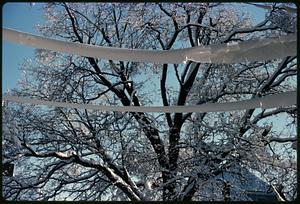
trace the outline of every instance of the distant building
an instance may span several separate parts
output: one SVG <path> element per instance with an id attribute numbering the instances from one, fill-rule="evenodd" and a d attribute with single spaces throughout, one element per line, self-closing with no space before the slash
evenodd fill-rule
<path id="1" fill-rule="evenodd" d="M 246 195 L 254 201 L 278 201 L 277 196 L 275 195 L 273 191 L 272 192 L 256 191 L 250 191 L 246 192 Z"/>
<path id="2" fill-rule="evenodd" d="M 273 190 L 268 183 L 265 182 L 257 176 L 255 175 L 245 168 L 241 168 L 241 176 L 244 177 L 244 180 L 239 179 L 237 175 L 232 174 L 228 173 L 228 175 L 225 175 L 226 181 L 227 179 L 230 183 L 230 179 L 235 182 L 231 182 L 233 192 L 236 192 L 236 194 L 240 194 L 242 199 L 244 200 L 261 201 L 277 201 L 277 197 L 275 192 Z M 237 200 L 234 198 L 233 196 L 233 200 Z"/>
<path id="3" fill-rule="evenodd" d="M 201 186 L 199 197 L 194 200 L 201 200 L 218 201 L 278 201 L 276 193 L 273 190 L 268 183 L 265 182 L 245 168 L 241 167 L 232 169 L 223 173 L 223 175 L 219 175 L 213 179 L 205 185 Z"/>

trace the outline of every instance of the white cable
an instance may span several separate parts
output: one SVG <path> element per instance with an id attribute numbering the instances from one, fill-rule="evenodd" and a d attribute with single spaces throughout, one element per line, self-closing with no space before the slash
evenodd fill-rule
<path id="1" fill-rule="evenodd" d="M 273 8 L 272 6 L 266 5 L 262 5 L 254 3 L 244 3 L 247 4 L 252 5 L 257 7 L 269 10 L 272 10 Z M 292 13 L 297 13 L 297 8 L 287 7 L 289 6 L 283 6 L 283 7 L 287 12 Z"/>
<path id="2" fill-rule="evenodd" d="M 3 96 L 3 100 L 8 101 L 22 103 L 37 105 L 45 105 L 49 106 L 70 108 L 85 109 L 89 109 L 105 111 L 128 112 L 157 112 L 172 113 L 195 112 L 199 113 L 204 112 L 221 112 L 241 110 L 257 108 L 261 108 L 265 109 L 269 108 L 273 108 L 281 106 L 288 106 L 296 104 L 296 90 L 287 92 L 265 96 L 260 98 L 256 98 L 252 99 L 234 102 L 220 103 L 208 103 L 200 105 L 186 106 L 154 106 L 150 107 L 140 106 L 108 106 L 102 105 L 82 104 L 62 102 L 47 101 L 16 96 Z"/>
<path id="3" fill-rule="evenodd" d="M 196 62 L 209 63 L 235 63 L 275 59 L 296 55 L 297 34 L 291 34 L 274 38 L 253 40 L 234 44 L 225 44 L 206 46 L 169 50 L 149 50 L 137 49 L 115 48 L 76 43 L 57 40 L 39 36 L 14 30 L 5 28 L 3 28 L 3 39 L 19 44 L 32 46 L 32 47 L 64 52 L 81 56 L 105 59 L 141 62 L 178 64 L 183 63 L 187 60 Z"/>

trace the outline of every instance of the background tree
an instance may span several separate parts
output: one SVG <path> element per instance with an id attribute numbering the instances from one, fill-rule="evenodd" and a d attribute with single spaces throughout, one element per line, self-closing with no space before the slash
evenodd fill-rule
<path id="1" fill-rule="evenodd" d="M 17 168 L 13 177 L 3 177 L 3 198 L 14 200 L 34 199 L 55 200 L 65 199 L 74 200 L 229 200 L 228 188 L 234 184 L 234 180 L 227 180 L 210 193 L 205 190 L 218 181 L 215 179 L 227 172 L 235 173 L 242 181 L 244 168 L 254 172 L 276 189 L 276 184 L 282 184 L 280 191 L 286 201 L 296 198 L 296 167 L 295 152 L 291 147 L 292 142 L 296 141 L 296 106 L 275 108 L 266 110 L 261 108 L 239 111 L 215 113 L 187 113 L 163 114 L 103 112 L 98 111 L 25 105 L 10 103 L 3 108 L 3 125 L 6 129 L 3 133 L 3 162 L 14 162 Z M 225 102 L 253 98 L 296 89 L 296 80 L 297 68 L 296 56 L 290 56 L 282 59 L 226 65 L 188 62 L 184 64 L 157 64 L 104 60 L 88 57 L 83 57 L 36 48 L 36 57 L 32 60 L 27 60 L 21 68 L 27 71 L 19 87 L 10 94 L 44 99 L 46 100 L 109 105 L 138 106 L 161 104 L 165 106 L 176 105 L 201 104 L 209 102 Z M 296 32 L 296 15 L 284 10 L 281 4 L 274 4 L 260 23 L 254 25 L 251 18 L 228 4 L 216 3 L 121 3 L 47 3 L 44 9 L 47 22 L 37 27 L 43 35 L 72 42 L 105 46 L 131 48 L 166 50 L 177 48 L 246 41 L 250 39 L 278 36 Z M 235 200 L 244 199 L 241 191 Z M 280 117 L 280 127 L 276 121 L 276 116 Z"/>

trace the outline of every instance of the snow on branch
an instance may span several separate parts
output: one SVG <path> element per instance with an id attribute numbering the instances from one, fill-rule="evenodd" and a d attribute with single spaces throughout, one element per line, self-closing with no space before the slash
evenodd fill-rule
<path id="1" fill-rule="evenodd" d="M 297 141 L 297 137 L 285 138 L 274 137 L 270 137 L 268 140 L 268 142 L 279 142 L 280 143 L 293 142 Z"/>

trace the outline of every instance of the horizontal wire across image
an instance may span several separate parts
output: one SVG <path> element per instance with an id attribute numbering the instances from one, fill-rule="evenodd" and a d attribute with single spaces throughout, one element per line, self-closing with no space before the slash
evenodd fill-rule
<path id="1" fill-rule="evenodd" d="M 31 46 L 37 48 L 45 49 L 73 54 L 80 56 L 91 57 L 112 60 L 119 60 L 139 62 L 143 62 L 168 64 L 179 64 L 189 61 L 207 63 L 214 63 L 227 64 L 245 62 L 276 59 L 288 56 L 293 56 L 297 54 L 297 34 L 290 34 L 272 38 L 251 40 L 238 43 L 232 43 L 218 44 L 207 46 L 199 46 L 188 48 L 165 50 L 149 50 L 137 49 L 117 48 L 62 41 L 40 36 L 5 28 L 3 28 L 3 39 L 12 42 L 19 44 Z"/>
<path id="2" fill-rule="evenodd" d="M 265 109 L 278 107 L 281 106 L 286 106 L 295 105 L 297 100 L 296 97 L 296 91 L 287 91 L 289 92 L 280 93 L 241 101 L 221 103 L 207 103 L 199 105 L 179 106 L 115 106 L 95 105 L 91 104 L 82 104 L 66 102 L 58 102 L 35 99 L 17 96 L 11 96 L 7 95 L 2 97 L 2 100 L 6 101 L 22 103 L 37 105 L 45 105 L 49 106 L 69 108 L 86 109 L 90 109 L 104 111 L 129 112 L 153 112 L 176 113 L 184 113 L 195 112 L 199 113 L 206 112 L 222 112 L 242 110 L 248 109 L 261 108 Z"/>

